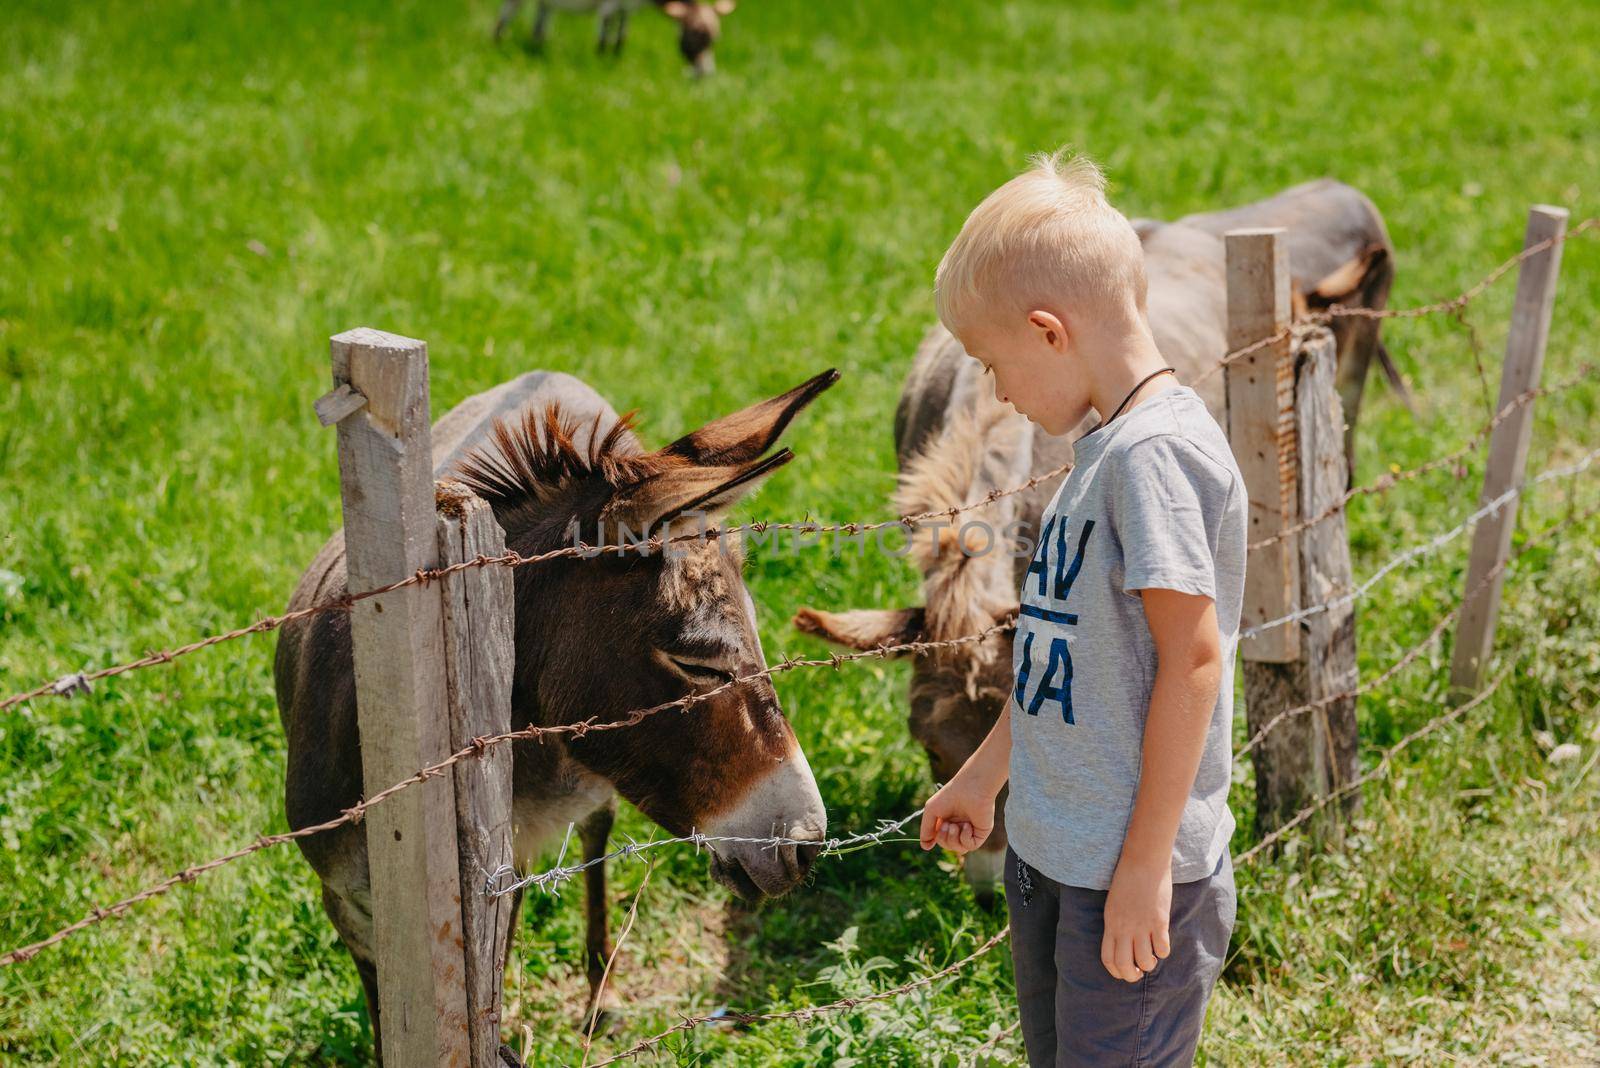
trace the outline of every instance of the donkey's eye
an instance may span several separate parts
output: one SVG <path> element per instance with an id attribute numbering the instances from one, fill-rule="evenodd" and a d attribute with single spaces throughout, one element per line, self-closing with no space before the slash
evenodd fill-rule
<path id="1" fill-rule="evenodd" d="M 679 673 L 687 677 L 692 681 L 717 685 L 732 682 L 736 677 L 734 672 L 715 663 L 710 663 L 696 659 L 667 655 L 665 659 Z"/>

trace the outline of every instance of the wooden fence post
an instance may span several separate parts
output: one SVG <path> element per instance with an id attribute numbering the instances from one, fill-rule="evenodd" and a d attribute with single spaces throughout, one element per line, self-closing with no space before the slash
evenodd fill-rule
<path id="1" fill-rule="evenodd" d="M 1342 407 L 1336 384 L 1337 346 L 1331 332 L 1323 329 L 1265 348 L 1226 369 L 1230 439 L 1251 500 L 1248 540 L 1268 539 L 1305 517 L 1321 516 L 1340 501 L 1348 483 Z M 1248 724 L 1252 736 L 1284 710 L 1322 701 L 1352 687 L 1356 676 L 1354 610 L 1348 604 L 1271 628 L 1241 644 Z M 1253 757 L 1257 787 L 1257 825 L 1262 834 L 1276 828 L 1297 811 L 1347 782 L 1357 772 L 1358 742 L 1354 698 L 1345 697 L 1279 723 L 1258 744 Z M 1345 515 L 1340 509 L 1305 529 L 1248 553 L 1243 628 L 1292 615 L 1303 604 L 1323 606 L 1353 587 Z M 1282 331 L 1287 323 L 1289 274 L 1283 230 L 1253 230 L 1228 233 L 1229 348 L 1239 348 Z M 1342 824 L 1324 818 L 1324 835 L 1337 838 Z M 1344 807 L 1326 810 L 1331 814 L 1351 811 L 1359 799 L 1353 795 Z"/>
<path id="2" fill-rule="evenodd" d="M 380 1002 L 380 1035 L 385 1063 L 390 1067 L 470 1064 L 454 790 L 451 776 L 439 776 L 390 798 L 365 814 Z M 335 397 L 346 387 L 366 402 L 357 406 L 349 395 L 326 414 L 344 413 L 337 423 L 348 588 L 353 591 L 387 585 L 437 563 L 438 540 L 432 467 L 427 356 L 424 342 L 363 328 L 333 336 L 331 344 Z M 351 621 L 364 787 L 367 797 L 442 759 L 448 752 L 447 687 L 441 646 L 442 600 L 439 584 L 417 584 L 354 604 Z"/>
<path id="3" fill-rule="evenodd" d="M 1553 309 L 1568 211 L 1558 207 L 1537 205 L 1529 211 L 1524 248 L 1549 240 L 1553 244 L 1521 262 L 1496 411 L 1502 410 L 1523 393 L 1538 386 Z M 1466 580 L 1466 595 L 1452 653 L 1451 688 L 1458 699 L 1478 692 L 1492 650 L 1504 579 L 1504 568 L 1516 524 L 1519 496 L 1515 496 L 1479 521 L 1475 527 Z M 1513 412 L 1493 429 L 1480 508 L 1522 485 L 1533 422 L 1533 405 L 1529 401 Z M 1501 569 L 1486 583 L 1485 576 L 1497 568 Z"/>
<path id="4" fill-rule="evenodd" d="M 1228 435 L 1249 496 L 1248 541 L 1255 542 L 1277 533 L 1298 518 L 1295 432 L 1293 424 L 1293 363 L 1287 331 L 1291 308 L 1285 231 L 1280 228 L 1233 230 L 1225 234 L 1229 349 L 1236 350 L 1281 333 L 1283 337 L 1224 367 Z M 1294 538 L 1249 552 L 1241 624 L 1242 629 L 1285 615 L 1298 603 L 1298 570 L 1294 565 Z M 1283 663 L 1299 659 L 1299 628 L 1287 626 L 1275 628 L 1241 643 L 1240 654 L 1247 661 Z"/>
<path id="5" fill-rule="evenodd" d="M 488 876 L 511 862 L 512 751 L 509 745 L 499 745 L 453 767 L 460 855 L 467 1008 L 474 1068 L 498 1065 L 503 984 L 514 897 L 484 895 Z M 444 644 L 451 750 L 463 750 L 477 738 L 508 732 L 511 728 L 514 611 L 512 574 L 507 567 L 491 565 L 465 569 L 444 579 Z M 437 483 L 439 565 L 443 567 L 505 553 L 504 536 L 489 506 L 460 483 L 448 480 Z"/>

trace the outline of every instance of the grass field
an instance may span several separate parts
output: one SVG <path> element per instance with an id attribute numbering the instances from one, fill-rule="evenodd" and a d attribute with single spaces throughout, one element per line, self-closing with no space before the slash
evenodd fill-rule
<path id="1" fill-rule="evenodd" d="M 894 478 L 889 420 L 913 347 L 932 317 L 931 270 L 967 209 L 1034 151 L 1070 142 L 1103 160 L 1126 212 L 1164 217 L 1237 203 L 1325 173 L 1359 185 L 1382 207 L 1399 251 L 1397 305 L 1450 296 L 1517 248 L 1530 202 L 1600 212 L 1600 7 L 1552 2 L 1081 3 L 746 0 L 731 18 L 714 80 L 686 80 L 666 20 L 641 11 L 619 62 L 595 57 L 587 19 L 558 19 L 547 55 L 488 43 L 493 2 L 55 4 L 18 0 L 0 32 L 0 695 L 279 611 L 308 557 L 340 519 L 334 441 L 310 411 L 328 378 L 326 336 L 365 323 L 429 340 L 435 409 L 533 367 L 578 373 L 622 409 L 642 406 L 652 444 L 833 365 L 845 376 L 787 435 L 799 456 L 741 514 L 881 519 Z M 1599 556 L 1593 522 L 1524 559 L 1509 581 L 1500 642 L 1512 679 L 1480 714 L 1419 747 L 1365 797 L 1364 821 L 1343 853 L 1298 848 L 1240 876 L 1240 921 L 1202 1045 L 1207 1064 L 1594 1063 L 1600 1058 Z M 35 938 L 165 874 L 282 826 L 282 742 L 266 637 L 234 644 L 0 716 L 0 951 Z M 88 1064 L 361 1063 L 371 1048 L 354 972 L 315 901 L 315 879 L 292 846 L 247 859 L 0 974 L 0 1061 Z M 619 966 L 629 1040 L 718 1005 L 795 1007 L 892 985 L 960 957 L 999 926 L 937 857 L 893 844 L 822 863 L 802 892 L 753 912 L 733 904 L 689 851 L 657 868 Z M 669 1046 L 678 1064 L 952 1064 L 1014 1018 L 1006 953 L 995 952 L 961 981 L 852 1015 L 743 1033 L 706 1029 Z M 787 675 L 778 686 L 839 829 L 909 812 L 929 790 L 926 763 L 904 728 L 904 665 Z M 1498 361 L 1510 299 L 1508 281 L 1466 315 L 1394 324 L 1386 334 L 1421 403 L 1414 419 L 1379 385 L 1360 428 L 1361 479 L 1443 452 L 1482 420 Z M 542 1065 L 579 1061 L 581 894 L 529 899 L 512 966 L 510 1037 Z M 748 573 L 769 655 L 818 649 L 786 624 L 798 605 L 895 604 L 917 596 L 913 570 L 889 558 L 753 556 Z M 1481 462 L 1358 505 L 1351 528 L 1358 576 L 1471 509 Z M 1380 671 L 1459 595 L 1461 542 L 1393 578 L 1359 615 L 1363 672 Z M 1600 241 L 1568 247 L 1546 375 L 1594 358 L 1600 322 Z M 1363 740 L 1376 749 L 1430 717 L 1442 702 L 1448 646 L 1362 705 Z M 1600 442 L 1600 390 L 1585 387 L 1540 404 L 1531 463 L 1536 469 Z M 1550 485 L 1521 512 L 1524 533 L 1600 498 L 1593 480 Z M 1550 742 L 1577 741 L 1580 759 L 1548 764 Z M 1249 825 L 1249 775 L 1241 768 L 1235 808 Z M 617 872 L 623 895 L 644 875 L 638 864 Z"/>

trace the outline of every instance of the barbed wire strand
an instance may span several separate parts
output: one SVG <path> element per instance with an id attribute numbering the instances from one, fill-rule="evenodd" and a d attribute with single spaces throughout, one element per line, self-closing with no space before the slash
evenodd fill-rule
<path id="1" fill-rule="evenodd" d="M 751 1023 L 783 1019 L 808 1019 L 821 1014 L 890 998 L 930 984 L 963 968 L 993 949 L 1010 933 L 1007 926 L 972 954 L 933 974 L 915 979 L 894 989 L 859 998 L 844 998 L 827 1005 L 760 1014 L 728 1013 L 688 1018 L 666 1031 L 638 1043 L 623 1052 L 596 1063 L 595 1068 L 632 1058 L 674 1035 L 717 1019 Z M 1510 671 L 1509 665 L 1478 695 L 1454 709 L 1437 716 L 1384 751 L 1377 765 L 1305 808 L 1235 859 L 1235 866 L 1243 866 L 1323 808 L 1384 773 L 1401 750 L 1470 712 L 1495 693 Z M 352 821 L 352 809 L 334 821 L 284 834 L 260 837 L 252 845 L 186 870 L 108 908 L 95 909 L 83 920 L 34 945 L 8 953 L 0 962 L 2 966 L 28 959 L 41 949 L 91 925 L 127 911 L 134 904 L 165 892 L 180 883 L 193 881 L 198 875 L 256 851 Z M 1581 523 L 1600 512 L 1600 506 L 1572 514 L 1526 541 L 1517 553 L 1491 570 L 1473 592 L 1503 572 L 1507 566 L 1534 546 L 1570 526 Z M 397 785 L 361 804 L 367 807 L 424 778 L 428 769 Z M 857 839 L 879 842 L 896 824 L 890 824 Z M 1459 611 L 1459 606 L 1437 626 L 1427 645 Z M 1402 664 L 1398 664 L 1380 678 L 1389 679 Z M 1271 723 L 1252 740 L 1251 746 L 1271 728 Z M 1336 700 L 1337 696 L 1313 703 L 1310 708 Z M 1297 710 L 1290 710 L 1273 720 L 1278 723 Z M 459 756 L 482 751 L 469 746 Z M 949 643 L 905 643 L 924 647 Z M 917 812 L 897 823 L 903 827 Z M 1421 644 L 1407 656 L 1416 656 Z"/>
<path id="2" fill-rule="evenodd" d="M 1427 636 L 1407 650 L 1402 656 L 1376 677 L 1351 688 L 1281 711 L 1268 720 L 1247 742 L 1234 752 L 1233 759 L 1237 761 L 1251 752 L 1275 729 L 1289 719 L 1326 707 L 1339 701 L 1356 698 L 1388 682 L 1411 664 L 1427 649 L 1437 642 L 1470 601 L 1504 573 L 1522 556 L 1567 528 L 1583 524 L 1600 512 L 1600 504 L 1579 513 L 1572 513 L 1530 537 L 1503 561 L 1490 568 L 1456 605 L 1441 616 Z"/>
<path id="3" fill-rule="evenodd" d="M 889 1000 L 933 984 L 968 967 L 987 954 L 1008 937 L 1010 929 L 1009 923 L 965 957 L 932 973 L 914 979 L 891 989 L 857 997 L 847 997 L 824 1005 L 810 1006 L 790 1010 L 749 1013 L 730 1011 L 685 1018 L 670 1028 L 640 1041 L 607 1059 L 595 1062 L 590 1068 L 599 1068 L 636 1057 L 676 1035 L 709 1023 L 729 1022 L 751 1024 L 781 1020 L 807 1020 L 828 1013 L 854 1008 L 871 1003 Z"/>
<path id="4" fill-rule="evenodd" d="M 962 1062 L 963 1068 L 976 1068 L 985 1057 L 993 1053 L 1003 1041 L 1016 1033 L 1020 1027 L 1020 1018 L 1003 1029 L 999 1031 L 968 1053 Z"/>
<path id="5" fill-rule="evenodd" d="M 1238 635 L 1242 641 L 1273 629 L 1356 603 L 1363 598 L 1380 582 L 1399 567 L 1439 550 L 1487 516 L 1497 512 L 1532 487 L 1557 479 L 1576 475 L 1590 468 L 1600 456 L 1600 446 L 1580 456 L 1579 460 L 1564 467 L 1547 470 L 1534 478 L 1513 486 L 1472 512 L 1456 525 L 1426 541 L 1397 554 L 1354 588 L 1329 600 L 1301 608 L 1285 615 L 1241 630 Z"/>
<path id="6" fill-rule="evenodd" d="M 148 653 L 143 657 L 92 671 L 71 673 L 0 700 L 0 712 L 43 696 L 67 697 L 89 691 L 91 682 L 162 664 L 216 645 L 281 628 L 286 624 L 330 612 L 351 610 L 356 603 L 416 585 L 424 585 L 463 571 L 488 566 L 522 567 L 564 558 L 586 558 L 637 551 L 647 555 L 668 545 L 719 538 L 745 532 L 763 533 L 770 530 L 790 530 L 806 534 L 844 533 L 853 536 L 898 526 L 913 530 L 923 523 L 980 509 L 1005 497 L 1024 492 L 1049 479 L 1065 474 L 1073 465 L 1069 462 L 1037 475 L 1016 486 L 994 490 L 968 504 L 910 514 L 872 523 L 820 524 L 808 521 L 761 521 L 709 528 L 663 538 L 659 535 L 615 545 L 593 545 L 578 543 L 526 557 L 514 551 L 492 556 L 479 553 L 475 558 L 444 567 L 419 569 L 410 576 L 384 586 L 329 599 L 296 611 L 265 617 L 248 626 L 217 634 L 171 649 Z"/>
<path id="7" fill-rule="evenodd" d="M 1556 394 L 1578 386 L 1593 376 L 1598 366 L 1583 362 L 1576 373 L 1553 385 L 1529 389 L 1511 400 L 1455 450 L 1409 469 L 1390 471 L 1368 483 L 1348 489 L 1338 500 L 1311 517 L 1297 522 L 1271 535 L 1247 544 L 1248 551 L 1265 548 L 1284 540 L 1344 511 L 1349 502 L 1362 496 L 1381 495 L 1398 485 L 1415 479 L 1444 467 L 1452 466 L 1480 447 L 1498 425 L 1529 403 L 1538 398 Z"/>
<path id="8" fill-rule="evenodd" d="M 1509 675 L 1512 667 L 1508 663 L 1487 686 L 1472 698 L 1433 718 L 1383 751 L 1378 762 L 1366 771 L 1306 806 L 1233 860 L 1236 867 L 1248 864 L 1258 855 L 1322 809 L 1354 791 L 1385 772 L 1397 754 L 1416 741 L 1459 719 L 1489 699 Z"/>
<path id="9" fill-rule="evenodd" d="M 697 832 L 684 836 L 651 840 L 644 843 L 629 842 L 620 848 L 575 865 L 562 865 L 559 861 L 555 867 L 503 883 L 504 878 L 517 874 L 511 866 L 503 866 L 488 875 L 482 893 L 491 898 L 503 896 L 531 887 L 551 892 L 591 867 L 613 860 L 627 860 L 652 849 L 670 845 L 693 844 L 697 850 L 717 844 L 744 844 L 777 847 L 785 845 L 820 847 L 818 857 L 838 855 L 864 845 L 882 844 L 890 835 L 897 834 L 922 815 L 921 807 L 899 820 L 883 820 L 877 829 L 848 836 L 823 839 L 798 839 L 784 836 L 760 837 L 709 835 Z"/>
<path id="10" fill-rule="evenodd" d="M 1324 310 L 1312 313 L 1295 320 L 1269 336 L 1225 353 L 1219 361 L 1188 384 L 1196 386 L 1233 364 L 1265 348 L 1292 337 L 1296 331 L 1318 325 L 1326 325 L 1339 318 L 1360 318 L 1376 320 L 1417 318 L 1435 314 L 1456 314 L 1524 261 L 1568 240 L 1594 232 L 1600 225 L 1600 217 L 1588 217 L 1559 234 L 1528 246 L 1502 262 L 1476 283 L 1451 298 L 1423 305 L 1398 309 L 1373 309 L 1335 304 Z"/>
<path id="11" fill-rule="evenodd" d="M 987 640 L 991 635 L 1014 627 L 1014 620 L 1006 618 L 970 635 L 934 641 L 912 641 L 818 659 L 787 658 L 760 671 L 737 677 L 712 689 L 631 712 L 617 721 L 602 721 L 597 717 L 571 724 L 527 728 L 479 738 L 432 765 L 341 812 L 339 816 L 297 830 L 258 837 L 254 842 L 211 860 L 187 868 L 110 905 L 92 909 L 86 916 L 41 940 L 0 955 L 0 968 L 26 961 L 41 951 L 87 928 L 124 913 L 141 902 L 157 897 L 210 871 L 268 848 L 332 830 L 344 825 L 359 823 L 365 812 L 394 795 L 443 774 L 460 761 L 477 757 L 497 746 L 514 741 L 564 735 L 578 736 L 636 725 L 648 717 L 675 708 L 689 708 L 735 686 L 803 667 L 836 667 L 846 662 L 910 653 L 918 653 Z"/>

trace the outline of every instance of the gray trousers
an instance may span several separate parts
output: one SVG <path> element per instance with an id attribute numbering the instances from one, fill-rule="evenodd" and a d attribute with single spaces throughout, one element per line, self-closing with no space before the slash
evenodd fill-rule
<path id="1" fill-rule="evenodd" d="M 1209 997 L 1222 968 L 1236 916 L 1236 894 L 1231 861 L 1226 852 L 1210 877 L 1174 886 L 1169 924 L 1170 954 L 1135 983 L 1115 979 L 1100 960 L 1107 891 L 1061 885 L 1024 863 L 1007 847 L 1004 878 L 1022 1033 L 1031 1068 L 1070 1066 L 1187 1066 L 1193 1061 Z"/>

